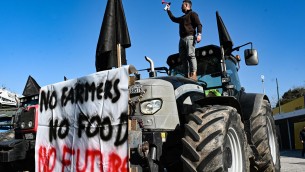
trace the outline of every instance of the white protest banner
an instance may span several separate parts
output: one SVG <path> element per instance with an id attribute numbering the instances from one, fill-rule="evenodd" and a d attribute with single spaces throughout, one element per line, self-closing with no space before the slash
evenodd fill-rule
<path id="1" fill-rule="evenodd" d="M 127 172 L 127 135 L 128 83 L 128 66 L 120 68 L 96 73 L 87 76 L 50 85 L 43 87 L 40 91 L 39 106 L 38 129 L 36 138 L 35 153 L 35 157 L 36 163 L 35 168 L 37 172 L 57 172 L 61 171 L 72 172 L 92 172 L 96 171 L 107 172 Z"/>

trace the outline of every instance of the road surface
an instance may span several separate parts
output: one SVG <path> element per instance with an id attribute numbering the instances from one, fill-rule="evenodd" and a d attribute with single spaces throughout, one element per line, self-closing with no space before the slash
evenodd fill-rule
<path id="1" fill-rule="evenodd" d="M 301 151 L 299 150 L 289 150 L 285 151 L 281 151 L 280 153 L 281 157 L 280 159 L 281 163 L 281 172 L 305 172 L 305 158 L 301 157 Z"/>

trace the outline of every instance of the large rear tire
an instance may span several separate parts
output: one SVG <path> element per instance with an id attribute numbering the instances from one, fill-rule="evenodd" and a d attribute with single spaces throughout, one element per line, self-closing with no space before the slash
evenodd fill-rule
<path id="1" fill-rule="evenodd" d="M 277 138 L 275 125 L 274 120 L 271 113 L 271 108 L 269 103 L 267 100 L 263 100 L 262 104 L 258 113 L 257 114 L 253 114 L 250 118 L 250 127 L 252 138 L 252 140 L 257 149 L 262 161 L 262 162 L 267 165 L 261 167 L 258 171 L 267 172 L 276 171 L 276 172 L 280 171 L 280 158 L 278 142 Z"/>
<path id="2" fill-rule="evenodd" d="M 243 129 L 244 127 L 239 114 L 237 113 L 236 109 L 229 106 L 208 106 L 197 110 L 196 112 L 189 115 L 189 121 L 185 126 L 185 135 L 182 139 L 183 149 L 182 157 L 183 165 L 183 171 L 202 172 L 200 171 L 219 172 L 225 171 L 240 172 L 249 172 L 249 161 L 246 137 Z"/>

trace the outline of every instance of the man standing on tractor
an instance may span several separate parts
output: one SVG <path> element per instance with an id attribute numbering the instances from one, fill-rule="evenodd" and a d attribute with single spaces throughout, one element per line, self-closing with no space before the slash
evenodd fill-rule
<path id="1" fill-rule="evenodd" d="M 169 16 L 172 21 L 179 24 L 179 33 L 180 37 L 179 46 L 179 53 L 180 59 L 182 59 L 185 72 L 184 71 L 185 76 L 194 80 L 197 81 L 197 62 L 195 54 L 195 46 L 196 42 L 198 43 L 201 41 L 202 25 L 199 18 L 197 13 L 193 11 L 192 10 L 192 4 L 191 0 L 183 0 L 182 7 L 181 6 L 182 12 L 186 15 L 184 15 L 180 17 L 175 17 L 170 10 L 170 4 L 167 4 L 167 6 L 166 10 Z M 196 34 L 196 28 L 197 30 L 197 37 Z"/>

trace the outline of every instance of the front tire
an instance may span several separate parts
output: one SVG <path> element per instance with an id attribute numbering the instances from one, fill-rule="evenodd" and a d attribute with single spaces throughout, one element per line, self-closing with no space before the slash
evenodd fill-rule
<path id="1" fill-rule="evenodd" d="M 190 171 L 194 172 L 199 171 L 219 172 L 223 171 L 242 172 L 249 172 L 249 161 L 246 138 L 240 116 L 237 112 L 235 108 L 228 106 L 210 106 L 198 109 L 194 113 L 189 115 L 189 121 L 185 126 L 185 137 L 182 139 L 183 147 L 182 159 L 184 167 L 183 171 Z"/>
<path id="2" fill-rule="evenodd" d="M 252 138 L 252 140 L 254 144 L 255 145 L 262 162 L 267 165 L 261 167 L 258 171 L 262 171 L 267 172 L 276 171 L 276 172 L 280 171 L 280 158 L 278 142 L 277 138 L 275 125 L 274 120 L 271 114 L 271 108 L 269 103 L 267 100 L 263 100 L 262 104 L 258 113 L 257 114 L 253 114 L 250 118 L 250 127 Z"/>

